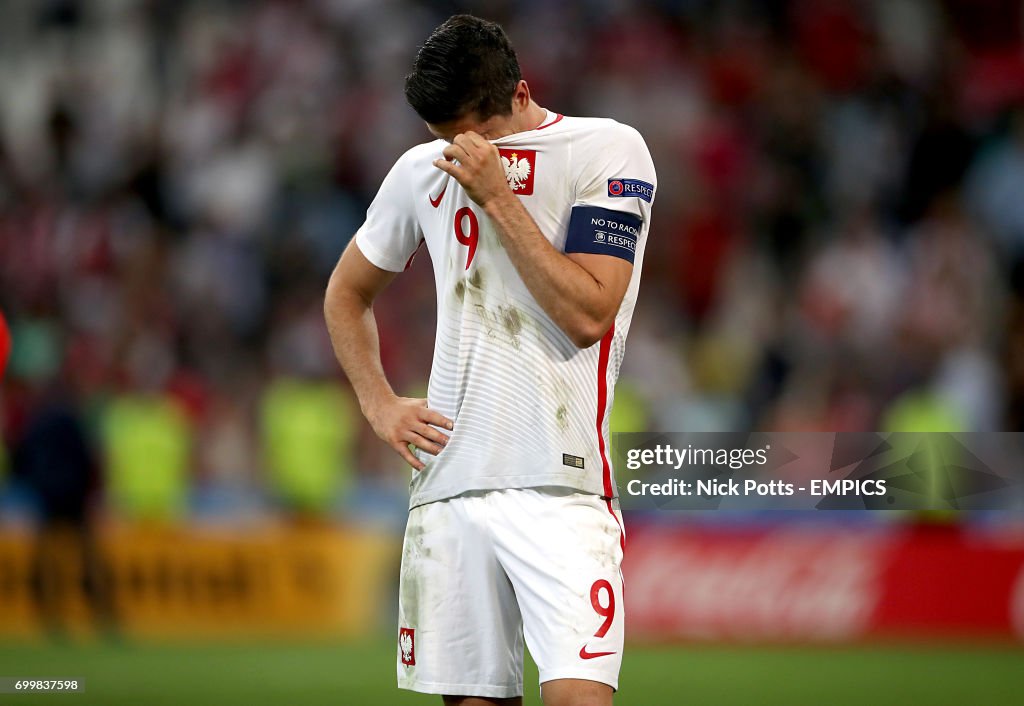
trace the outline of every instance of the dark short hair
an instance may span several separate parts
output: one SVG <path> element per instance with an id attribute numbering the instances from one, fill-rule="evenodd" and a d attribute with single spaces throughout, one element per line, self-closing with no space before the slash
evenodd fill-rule
<path id="1" fill-rule="evenodd" d="M 499 24 L 470 15 L 453 15 L 433 31 L 418 51 L 412 71 L 405 79 L 405 95 L 408 102 L 425 122 L 433 124 L 444 123 L 474 113 L 481 119 L 510 114 L 513 93 L 522 76 L 518 61 L 509 39 Z"/>

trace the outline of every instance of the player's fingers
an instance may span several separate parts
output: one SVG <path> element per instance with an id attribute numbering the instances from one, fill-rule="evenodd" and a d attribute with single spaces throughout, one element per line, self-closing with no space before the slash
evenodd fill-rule
<path id="1" fill-rule="evenodd" d="M 439 454 L 443 448 L 441 444 L 436 443 L 422 436 L 415 431 L 409 430 L 403 436 L 404 440 L 422 450 L 434 455 Z"/>
<path id="2" fill-rule="evenodd" d="M 449 437 L 445 434 L 436 428 L 427 424 L 419 424 L 413 427 L 414 432 L 438 444 L 443 447 L 447 444 Z"/>
<path id="3" fill-rule="evenodd" d="M 489 148 L 494 146 L 479 134 L 475 132 L 470 131 L 462 134 L 466 137 L 466 142 L 470 145 L 477 148 Z"/>
<path id="4" fill-rule="evenodd" d="M 458 160 L 460 163 L 465 161 L 468 156 L 468 152 L 463 147 L 453 143 L 444 148 L 442 152 L 443 156 L 448 160 Z"/>
<path id="5" fill-rule="evenodd" d="M 402 441 L 392 443 L 392 448 L 412 467 L 417 470 L 422 470 L 425 466 L 425 464 L 415 457 L 409 449 L 407 443 Z"/>
<path id="6" fill-rule="evenodd" d="M 453 422 L 443 415 L 433 410 L 424 407 L 420 411 L 418 416 L 421 421 L 436 426 L 451 430 L 453 429 Z"/>
<path id="7" fill-rule="evenodd" d="M 469 155 L 474 155 L 479 158 L 483 158 L 488 155 L 493 154 L 497 154 L 497 148 L 477 133 L 473 132 L 467 132 L 456 137 L 456 144 L 463 149 Z"/>
<path id="8" fill-rule="evenodd" d="M 449 161 L 441 159 L 435 159 L 432 165 L 445 172 L 458 180 L 461 173 L 458 166 Z"/>

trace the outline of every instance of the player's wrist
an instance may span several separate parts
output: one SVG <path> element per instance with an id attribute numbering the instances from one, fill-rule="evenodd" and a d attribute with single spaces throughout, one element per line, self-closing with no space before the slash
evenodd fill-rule
<path id="1" fill-rule="evenodd" d="M 518 201 L 511 189 L 497 190 L 488 200 L 481 204 L 481 205 L 487 215 L 491 218 L 495 220 L 499 219 L 503 213 L 507 213 L 509 206 Z"/>
<path id="2" fill-rule="evenodd" d="M 379 417 L 382 410 L 390 403 L 397 399 L 397 395 L 391 389 L 382 389 L 360 396 L 359 401 L 362 414 L 373 426 Z"/>

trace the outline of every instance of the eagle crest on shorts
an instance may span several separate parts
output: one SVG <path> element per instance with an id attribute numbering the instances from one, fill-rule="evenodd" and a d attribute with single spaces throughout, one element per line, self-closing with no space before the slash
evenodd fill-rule
<path id="1" fill-rule="evenodd" d="M 401 662 L 406 665 L 415 665 L 414 644 L 414 633 L 413 629 L 405 628 L 400 628 L 399 643 L 401 654 Z"/>
<path id="2" fill-rule="evenodd" d="M 514 152 L 508 157 L 502 156 L 501 159 L 509 186 L 514 191 L 524 188 L 531 172 L 531 167 L 527 158 L 517 158 L 518 154 Z"/>

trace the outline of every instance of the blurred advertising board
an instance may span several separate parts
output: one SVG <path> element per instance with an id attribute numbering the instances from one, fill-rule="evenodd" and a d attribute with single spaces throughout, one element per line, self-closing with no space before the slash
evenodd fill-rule
<path id="1" fill-rule="evenodd" d="M 268 527 L 249 531 L 170 527 L 115 526 L 105 528 L 95 539 L 95 551 L 82 551 L 82 537 L 67 532 L 38 536 L 9 532 L 0 534 L 0 634 L 33 635 L 47 622 L 57 620 L 72 632 L 88 632 L 96 622 L 91 597 L 96 588 L 82 577 L 102 570 L 110 600 L 111 617 L 120 633 L 136 637 L 239 637 L 260 635 L 357 636 L 373 631 L 390 596 L 400 550 L 396 537 L 371 531 L 320 525 L 307 527 Z M 49 615 L 42 615 L 38 593 L 40 565 L 46 576 Z M 89 571 L 82 568 L 85 561 L 100 562 Z"/>
<path id="2" fill-rule="evenodd" d="M 828 642 L 883 638 L 1024 639 L 1024 536 L 944 525 L 875 527 L 871 526 L 774 525 L 754 527 L 646 524 L 628 523 L 624 572 L 630 638 L 655 641 L 692 640 Z"/>

